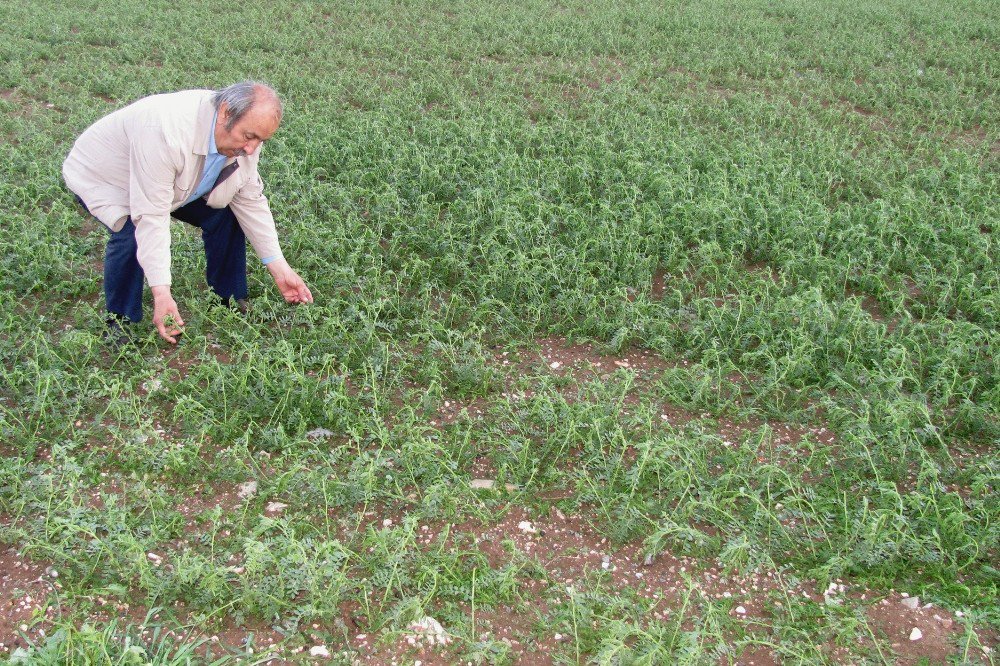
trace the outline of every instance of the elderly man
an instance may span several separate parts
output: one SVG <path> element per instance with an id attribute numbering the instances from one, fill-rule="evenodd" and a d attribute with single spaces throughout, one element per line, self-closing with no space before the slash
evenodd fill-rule
<path id="1" fill-rule="evenodd" d="M 105 253 L 104 282 L 109 331 L 117 340 L 131 323 L 142 319 L 143 278 L 149 282 L 154 302 L 153 321 L 161 337 L 174 345 L 185 326 L 171 293 L 170 216 L 201 228 L 206 256 L 206 282 L 226 303 L 232 299 L 244 311 L 247 297 L 246 239 L 266 266 L 285 300 L 291 303 L 313 302 L 309 288 L 282 256 L 273 219 L 257 168 L 261 146 L 279 127 L 283 110 L 277 94 L 266 85 L 247 81 L 217 91 L 193 90 L 146 97 L 97 121 L 78 138 L 62 167 L 65 181 L 87 210 L 111 230 Z"/>

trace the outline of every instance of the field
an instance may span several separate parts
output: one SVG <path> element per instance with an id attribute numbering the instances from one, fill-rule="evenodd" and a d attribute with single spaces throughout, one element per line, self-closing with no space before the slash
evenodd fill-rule
<path id="1" fill-rule="evenodd" d="M 1000 14 L 991 0 L 953 2 L 776 0 L 435 2 L 399 0 L 233 3 L 197 0 L 0 0 L 0 660 L 16 663 L 733 664 L 993 664 L 1000 635 L 1000 251 Z M 249 77 L 270 82 L 285 98 L 285 119 L 260 161 L 286 257 L 313 289 L 314 305 L 286 306 L 263 267 L 251 262 L 252 313 L 243 316 L 217 303 L 204 283 L 201 241 L 189 226 L 173 224 L 174 294 L 188 327 L 179 347 L 160 342 L 147 318 L 135 343 L 118 351 L 102 341 L 104 228 L 79 210 L 61 180 L 60 165 L 78 133 L 105 113 L 153 92 L 220 87 Z"/>

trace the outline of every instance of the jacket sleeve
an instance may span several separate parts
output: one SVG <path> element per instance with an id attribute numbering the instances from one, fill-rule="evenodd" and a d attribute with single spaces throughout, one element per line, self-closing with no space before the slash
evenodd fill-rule
<path id="1" fill-rule="evenodd" d="M 176 160 L 177 151 L 167 144 L 160 128 L 142 128 L 131 137 L 129 161 L 129 210 L 136 229 L 137 259 L 151 287 L 171 284 L 170 230 L 169 226 L 171 206 L 174 196 L 174 182 L 180 167 Z"/>
<path id="2" fill-rule="evenodd" d="M 229 205 L 257 255 L 262 259 L 270 257 L 282 258 L 282 253 L 278 239 L 274 219 L 267 198 L 263 193 L 264 185 L 254 164 L 253 171 L 249 179 L 236 193 Z"/>

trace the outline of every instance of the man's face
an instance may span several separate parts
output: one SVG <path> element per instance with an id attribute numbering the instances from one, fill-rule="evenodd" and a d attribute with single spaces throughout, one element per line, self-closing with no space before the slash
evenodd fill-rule
<path id="1" fill-rule="evenodd" d="M 229 118 L 228 105 L 224 103 L 220 106 L 215 128 L 216 147 L 219 153 L 229 158 L 252 154 L 262 143 L 270 138 L 278 128 L 280 120 L 272 103 L 260 102 L 253 105 L 247 113 L 229 129 L 225 128 Z"/>

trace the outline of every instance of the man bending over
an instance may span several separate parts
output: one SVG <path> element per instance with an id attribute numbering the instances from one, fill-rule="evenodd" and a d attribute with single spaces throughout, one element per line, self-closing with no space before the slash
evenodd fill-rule
<path id="1" fill-rule="evenodd" d="M 185 326 L 171 293 L 170 216 L 201 228 L 206 256 L 206 282 L 226 302 L 232 302 L 244 312 L 247 307 L 246 239 L 271 274 L 284 299 L 290 303 L 312 303 L 311 291 L 282 256 L 272 215 L 257 168 L 262 144 L 276 132 L 282 119 L 282 105 L 274 90 L 263 84 L 247 81 L 218 90 L 192 90 L 146 97 L 97 121 L 78 138 L 63 165 L 64 180 L 84 206 L 110 230 L 103 269 L 109 332 L 119 341 L 128 324 L 141 321 L 144 276 L 150 285 L 154 304 L 153 321 L 161 337 L 173 345 Z"/>

